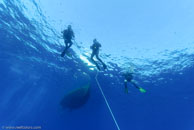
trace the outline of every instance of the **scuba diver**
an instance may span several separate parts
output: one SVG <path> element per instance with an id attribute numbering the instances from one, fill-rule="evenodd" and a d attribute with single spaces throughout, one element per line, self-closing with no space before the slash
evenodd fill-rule
<path id="1" fill-rule="evenodd" d="M 93 45 L 89 47 L 91 48 L 89 49 L 92 49 L 91 59 L 94 64 L 95 64 L 99 71 L 100 70 L 101 70 L 99 66 L 95 60 L 94 61 L 93 57 L 96 56 L 96 58 L 100 61 L 103 66 L 104 69 L 108 68 L 107 67 L 103 61 L 99 58 L 99 50 L 101 46 L 101 45 L 95 38 L 93 41 Z"/>
<path id="2" fill-rule="evenodd" d="M 68 28 L 60 33 L 64 34 L 63 35 L 64 42 L 66 46 L 65 47 L 64 51 L 61 53 L 61 57 L 62 57 L 66 54 L 67 50 L 71 47 L 73 43 L 72 40 L 75 38 L 74 33 L 71 27 L 71 25 L 68 25 Z"/>
<path id="3" fill-rule="evenodd" d="M 127 84 L 129 82 L 134 85 L 137 89 L 139 89 L 140 92 L 144 93 L 147 91 L 137 85 L 133 79 L 133 73 L 131 72 L 125 72 L 123 75 L 125 79 L 124 81 L 125 91 L 127 93 L 128 93 L 128 89 Z"/>

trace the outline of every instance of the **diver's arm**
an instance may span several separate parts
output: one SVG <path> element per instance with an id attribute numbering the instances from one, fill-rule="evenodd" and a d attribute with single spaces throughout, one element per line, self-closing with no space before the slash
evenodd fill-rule
<path id="1" fill-rule="evenodd" d="M 99 42 L 99 47 L 102 47 L 100 43 Z"/>
<path id="2" fill-rule="evenodd" d="M 72 31 L 72 39 L 75 39 L 75 36 L 73 30 Z"/>
<path id="3" fill-rule="evenodd" d="M 73 32 L 72 39 L 75 40 L 75 36 Z"/>
<path id="4" fill-rule="evenodd" d="M 93 43 L 90 47 L 90 49 L 93 49 L 94 45 Z"/>
<path id="5" fill-rule="evenodd" d="M 62 36 L 58 36 L 58 38 L 63 39 L 65 38 L 63 36 L 65 31 L 64 29 L 62 32 L 61 30 Z"/>

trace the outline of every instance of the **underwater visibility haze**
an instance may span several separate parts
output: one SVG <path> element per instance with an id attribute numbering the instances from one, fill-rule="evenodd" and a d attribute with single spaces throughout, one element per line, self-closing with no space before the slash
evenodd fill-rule
<path id="1" fill-rule="evenodd" d="M 194 7 L 193 9 L 194 1 L 190 0 L 162 0 L 158 1 L 152 0 L 100 0 L 96 1 L 92 0 L 57 0 L 53 1 L 49 0 L 0 0 L 0 130 L 7 129 L 13 129 L 17 127 L 31 127 L 44 130 L 158 130 L 194 130 Z M 90 47 L 95 37 L 102 45 L 99 55 L 107 66 L 107 70 L 98 71 L 95 65 L 91 62 L 90 57 L 92 53 Z M 75 34 L 75 40 L 67 55 L 63 57 L 60 56 L 65 46 L 61 32 L 70 24 Z M 122 72 L 128 70 L 132 72 L 136 83 L 142 88 L 141 92 L 129 83 L 128 86 L 128 93 L 125 93 L 124 82 L 124 78 Z"/>

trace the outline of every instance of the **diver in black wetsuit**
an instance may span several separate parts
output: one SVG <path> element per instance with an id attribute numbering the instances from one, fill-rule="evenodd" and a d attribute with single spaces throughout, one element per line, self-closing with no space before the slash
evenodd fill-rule
<path id="1" fill-rule="evenodd" d="M 64 51 L 61 53 L 61 57 L 63 57 L 67 51 L 72 45 L 73 44 L 72 40 L 75 38 L 74 33 L 71 27 L 71 25 L 68 25 L 68 28 L 60 33 L 64 34 L 63 35 L 64 42 L 66 46 L 65 47 Z"/>
<path id="2" fill-rule="evenodd" d="M 96 57 L 102 64 L 104 69 L 108 68 L 107 67 L 103 61 L 99 58 L 99 49 L 101 46 L 101 45 L 95 38 L 93 41 L 93 45 L 89 47 L 92 49 L 91 59 L 94 64 L 95 64 L 99 71 L 100 70 L 101 70 L 99 66 L 95 60 L 93 58 L 95 55 Z"/>
<path id="3" fill-rule="evenodd" d="M 144 93 L 147 91 L 137 85 L 133 79 L 133 73 L 129 72 L 125 72 L 123 75 L 125 79 L 124 81 L 125 91 L 127 93 L 128 93 L 128 89 L 127 84 L 129 82 L 134 85 L 137 89 L 139 89 L 140 92 Z"/>

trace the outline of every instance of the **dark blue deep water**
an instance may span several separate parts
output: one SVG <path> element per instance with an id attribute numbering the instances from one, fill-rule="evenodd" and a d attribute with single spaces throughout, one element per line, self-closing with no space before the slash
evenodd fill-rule
<path id="1" fill-rule="evenodd" d="M 33 13 L 27 16 L 25 12 L 25 9 L 19 0 L 1 0 L 0 3 L 0 130 L 10 127 L 21 126 L 40 126 L 42 130 L 117 130 L 117 129 L 95 80 L 96 70 L 91 71 L 87 65 L 76 55 L 77 51 L 71 50 L 73 57 L 67 57 L 61 58 L 60 53 L 63 49 L 62 44 L 57 44 L 56 32 L 47 22 L 39 7 L 35 1 L 31 1 L 33 5 L 34 10 L 37 10 L 37 17 L 30 17 Z M 118 72 L 122 69 L 114 63 L 108 63 L 114 69 L 99 73 L 98 80 L 102 88 L 111 108 L 121 130 L 194 130 L 194 65 L 191 61 L 190 64 L 180 71 L 176 72 L 171 70 L 161 72 L 157 75 L 147 77 L 149 82 L 144 82 L 145 78 L 141 79 L 136 74 L 136 80 L 141 86 L 147 90 L 147 93 L 141 93 L 136 89 L 129 85 L 129 94 L 124 93 L 123 79 Z M 62 107 L 60 103 L 65 94 L 85 83 L 90 83 L 90 94 L 87 102 L 77 109 L 70 109 Z M 180 57 L 189 57 L 190 61 L 194 60 L 194 53 L 189 55 L 180 55 Z M 158 80 L 161 76 L 165 80 Z M 111 78 L 106 75 L 113 75 Z M 155 65 L 160 64 L 156 62 Z M 178 73 L 182 73 L 180 76 Z"/>

